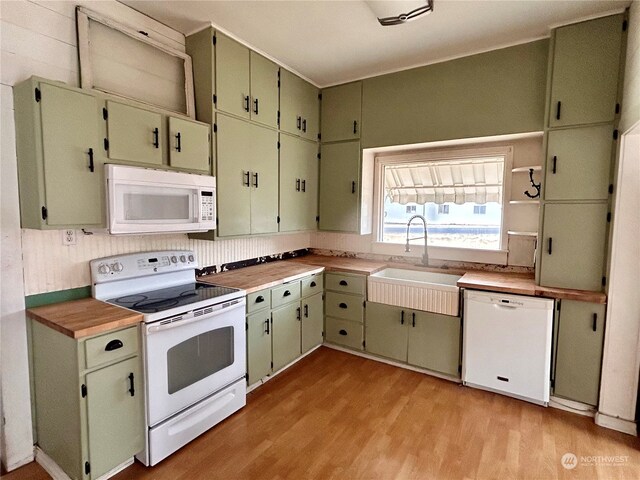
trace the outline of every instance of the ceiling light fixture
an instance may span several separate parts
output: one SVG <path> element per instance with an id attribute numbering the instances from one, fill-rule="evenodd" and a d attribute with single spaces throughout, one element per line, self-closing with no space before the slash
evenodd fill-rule
<path id="1" fill-rule="evenodd" d="M 409 21 L 433 11 L 434 5 L 434 0 L 426 0 L 426 4 L 413 9 L 407 12 L 392 16 L 382 16 L 384 17 L 377 16 L 379 23 L 383 26 L 391 26 L 403 24 Z M 374 4 L 383 2 L 368 2 L 371 7 Z M 387 2 L 390 3 L 402 3 L 400 2 Z M 379 9 L 375 8 L 374 11 Z"/>

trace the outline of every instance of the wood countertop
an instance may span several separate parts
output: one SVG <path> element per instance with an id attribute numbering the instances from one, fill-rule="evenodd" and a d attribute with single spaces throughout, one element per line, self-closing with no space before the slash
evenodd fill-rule
<path id="1" fill-rule="evenodd" d="M 307 264 L 308 265 L 315 265 L 324 267 L 326 271 L 332 271 L 370 275 L 390 266 L 387 263 L 348 257 L 339 257 L 319 255 L 308 255 L 287 260 L 286 262 Z"/>
<path id="2" fill-rule="evenodd" d="M 583 301 L 602 304 L 606 304 L 606 295 L 600 292 L 596 292 L 539 286 L 535 284 L 534 275 L 488 272 L 475 271 L 467 272 L 457 283 L 458 287 L 479 290 L 518 294 L 551 298 Z"/>
<path id="3" fill-rule="evenodd" d="M 325 269 L 321 266 L 304 264 L 296 262 L 284 261 L 271 262 L 224 272 L 216 274 L 199 277 L 198 280 L 203 282 L 245 290 L 248 294 L 295 280 L 316 273 L 320 273 Z"/>
<path id="4" fill-rule="evenodd" d="M 142 314 L 90 298 L 78 300 L 65 302 L 38 307 L 27 310 L 27 315 L 33 319 L 72 338 L 77 339 L 140 323 L 143 318 Z"/>

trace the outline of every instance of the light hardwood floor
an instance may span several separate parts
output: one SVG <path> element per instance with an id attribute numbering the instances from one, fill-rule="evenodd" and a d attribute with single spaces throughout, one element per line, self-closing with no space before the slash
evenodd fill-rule
<path id="1" fill-rule="evenodd" d="M 596 426 L 592 419 L 549 408 L 544 408 L 499 395 L 470 388 L 323 347 L 249 395 L 246 407 L 153 468 L 135 464 L 116 476 L 117 480 L 134 479 L 343 479 L 581 479 L 593 478 L 616 479 L 640 479 L 640 443 L 637 438 Z M 568 452 L 578 455 L 578 466 L 572 470 L 565 469 L 559 460 Z M 579 457 L 624 456 L 623 462 L 615 466 L 600 459 L 585 463 Z"/>

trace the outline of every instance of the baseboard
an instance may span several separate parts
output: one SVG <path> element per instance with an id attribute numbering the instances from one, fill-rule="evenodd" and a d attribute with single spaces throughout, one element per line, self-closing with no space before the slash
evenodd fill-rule
<path id="1" fill-rule="evenodd" d="M 255 383 L 247 387 L 247 394 L 264 384 L 286 370 L 291 366 L 298 362 L 315 351 L 322 346 L 327 344 L 320 344 L 302 355 L 283 367 L 279 370 L 261 379 Z"/>
<path id="2" fill-rule="evenodd" d="M 61 469 L 57 463 L 37 446 L 34 447 L 35 453 L 35 461 L 55 480 L 71 480 L 69 476 Z M 96 479 L 97 480 L 105 480 L 115 475 L 134 463 L 134 459 L 133 457 L 112 469 Z"/>
<path id="3" fill-rule="evenodd" d="M 378 362 L 428 375 L 457 383 L 462 383 L 461 379 L 457 377 L 439 373 L 392 360 L 387 359 L 380 357 L 361 351 L 354 350 L 336 345 L 327 343 L 323 343 L 322 346 L 372 360 Z"/>
<path id="4" fill-rule="evenodd" d="M 551 396 L 550 399 L 549 406 L 558 409 L 570 412 L 576 414 L 593 418 L 596 412 L 595 407 L 579 402 L 553 396 Z"/>
<path id="5" fill-rule="evenodd" d="M 635 422 L 615 417 L 610 416 L 600 412 L 595 413 L 595 423 L 600 426 L 625 433 L 630 435 L 637 436 L 638 434 L 637 425 Z"/>
<path id="6" fill-rule="evenodd" d="M 69 476 L 61 469 L 55 461 L 40 449 L 37 445 L 34 449 L 35 451 L 35 461 L 55 480 L 71 480 Z"/>

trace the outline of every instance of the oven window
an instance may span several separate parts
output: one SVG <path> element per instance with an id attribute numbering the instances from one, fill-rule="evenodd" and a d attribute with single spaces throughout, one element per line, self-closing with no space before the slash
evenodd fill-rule
<path id="1" fill-rule="evenodd" d="M 169 349 L 167 353 L 168 377 L 168 393 L 172 394 L 197 382 L 233 364 L 234 360 L 234 336 L 233 327 L 229 326 L 200 334 L 185 341 Z"/>

